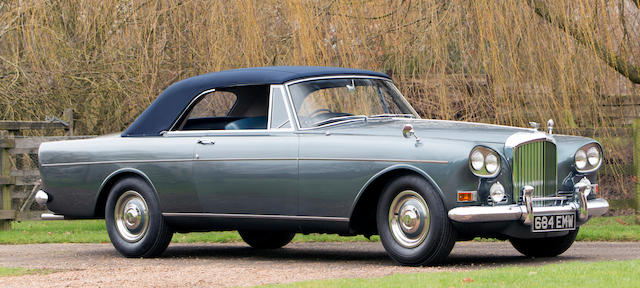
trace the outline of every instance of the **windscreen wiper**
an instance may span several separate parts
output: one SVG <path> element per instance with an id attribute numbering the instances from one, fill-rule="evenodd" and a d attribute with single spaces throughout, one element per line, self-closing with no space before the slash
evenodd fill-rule
<path id="1" fill-rule="evenodd" d="M 372 115 L 368 116 L 369 119 L 384 118 L 416 118 L 415 115 L 411 114 L 375 114 L 377 115 Z"/>
<path id="2" fill-rule="evenodd" d="M 339 122 L 362 119 L 362 120 L 366 121 L 368 117 L 365 115 L 350 115 L 348 116 L 343 116 L 333 117 L 313 123 L 312 126 L 320 126 L 332 123 Z"/>

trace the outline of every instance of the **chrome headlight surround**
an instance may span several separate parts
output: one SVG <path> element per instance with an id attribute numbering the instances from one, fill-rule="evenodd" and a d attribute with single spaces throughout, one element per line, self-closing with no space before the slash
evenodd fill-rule
<path id="1" fill-rule="evenodd" d="M 499 154 L 495 151 L 489 148 L 482 146 L 475 146 L 469 155 L 469 159 L 468 159 L 470 171 L 475 175 L 479 177 L 487 178 L 491 178 L 496 176 L 500 173 L 501 165 L 501 159 Z"/>
<path id="2" fill-rule="evenodd" d="M 579 148 L 574 155 L 574 165 L 577 172 L 582 173 L 588 173 L 593 172 L 600 168 L 603 161 L 603 155 L 601 146 L 597 143 L 593 142 L 585 145 Z"/>

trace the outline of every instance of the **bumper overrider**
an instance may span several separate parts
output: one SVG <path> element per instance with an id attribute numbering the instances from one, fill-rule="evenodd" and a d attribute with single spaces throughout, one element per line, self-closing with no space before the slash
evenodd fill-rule
<path id="1" fill-rule="evenodd" d="M 592 188 L 591 183 L 581 181 L 574 185 L 574 190 L 575 196 L 573 201 L 563 205 L 555 206 L 534 207 L 533 203 L 536 201 L 543 201 L 556 200 L 556 197 L 536 198 L 532 198 L 534 188 L 531 186 L 525 186 L 523 190 L 523 205 L 474 206 L 458 207 L 450 210 L 448 213 L 449 218 L 454 221 L 466 223 L 481 222 L 488 222 L 511 221 L 519 220 L 526 225 L 531 225 L 534 214 L 538 215 L 572 213 L 577 213 L 578 225 L 587 221 L 589 217 L 600 216 L 606 213 L 609 208 L 609 203 L 604 199 L 600 198 L 587 200 L 587 196 L 591 193 Z"/>

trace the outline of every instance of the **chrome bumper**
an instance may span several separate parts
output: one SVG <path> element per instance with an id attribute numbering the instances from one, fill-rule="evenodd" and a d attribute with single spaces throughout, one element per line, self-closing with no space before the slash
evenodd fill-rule
<path id="1" fill-rule="evenodd" d="M 559 206 L 534 207 L 533 202 L 537 200 L 531 197 L 534 188 L 526 185 L 523 191 L 523 199 L 524 205 L 475 206 L 459 207 L 449 210 L 448 215 L 451 220 L 459 222 L 492 222 L 521 220 L 525 225 L 530 225 L 534 214 L 558 214 L 576 212 L 578 217 L 578 221 L 582 223 L 586 222 L 589 217 L 600 216 L 606 213 L 609 208 L 609 203 L 604 199 L 600 198 L 591 200 L 587 200 L 587 196 L 591 193 L 591 184 L 586 182 L 581 182 L 574 185 L 576 202 L 571 202 L 565 205 Z"/>

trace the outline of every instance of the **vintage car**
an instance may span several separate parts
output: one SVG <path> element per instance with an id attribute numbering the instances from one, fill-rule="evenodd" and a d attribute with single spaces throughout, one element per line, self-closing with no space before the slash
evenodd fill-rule
<path id="1" fill-rule="evenodd" d="M 508 239 L 519 252 L 532 257 L 557 256 L 571 246 L 581 225 L 591 217 L 602 215 L 608 210 L 608 201 L 598 197 L 597 171 L 603 161 L 601 145 L 593 139 L 552 134 L 552 120 L 546 130 L 462 122 L 421 119 L 386 74 L 362 70 L 326 67 L 261 67 L 216 72 L 182 80 L 168 87 L 123 133 L 90 139 L 44 143 L 38 152 L 43 186 L 35 198 L 56 214 L 42 215 L 47 219 L 104 218 L 111 241 L 117 250 L 126 257 L 150 257 L 162 254 L 171 240 L 173 232 L 238 230 L 243 240 L 254 248 L 279 248 L 290 242 L 295 233 L 336 233 L 342 235 L 378 235 L 391 258 L 402 265 L 429 265 L 446 258 L 457 240 L 468 240 L 478 236 Z"/>

